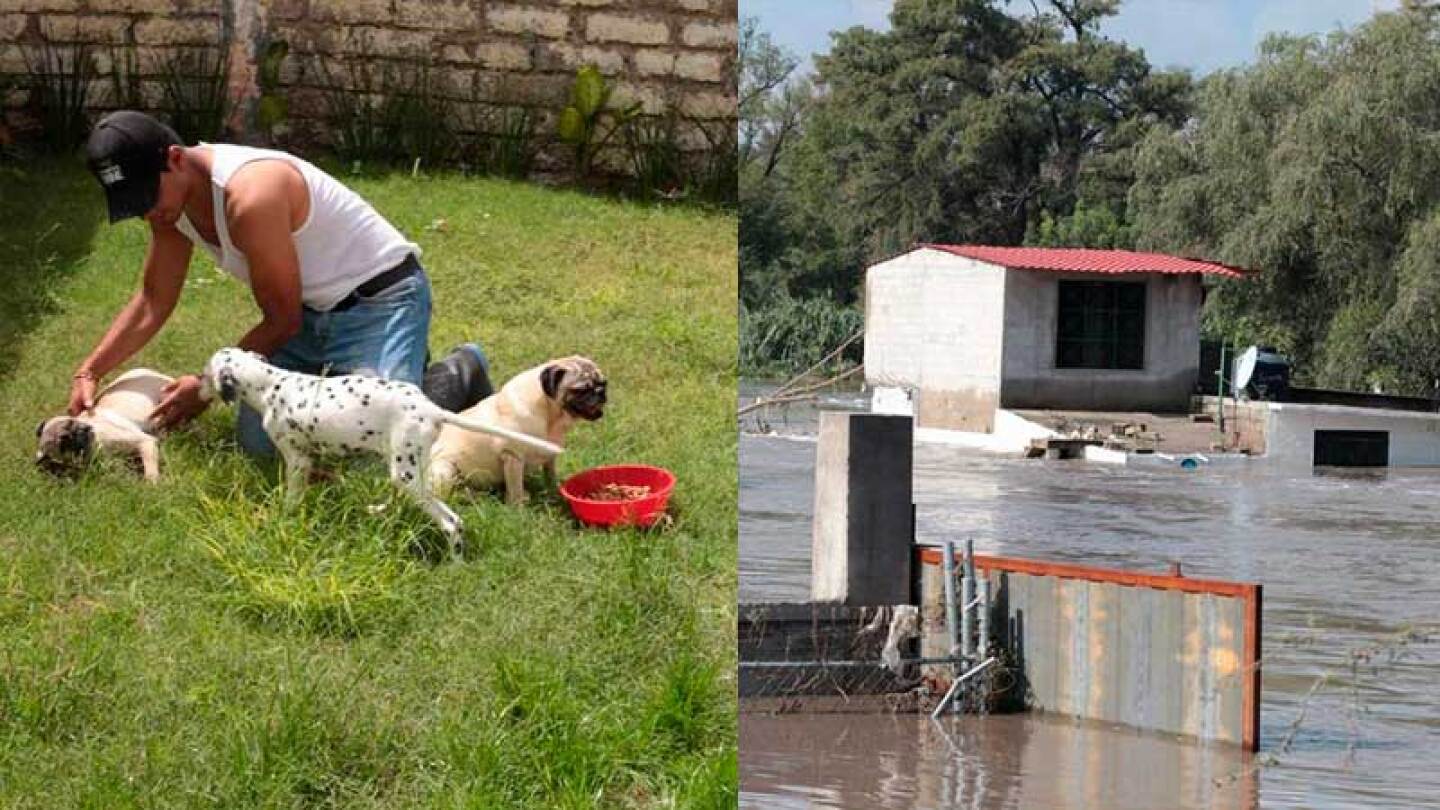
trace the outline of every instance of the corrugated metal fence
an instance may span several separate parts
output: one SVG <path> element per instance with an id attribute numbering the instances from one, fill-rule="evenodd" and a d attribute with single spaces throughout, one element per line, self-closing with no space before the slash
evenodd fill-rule
<path id="1" fill-rule="evenodd" d="M 1259 731 L 1262 590 L 1260 585 L 975 555 L 979 576 L 989 579 L 993 602 L 991 648 L 1022 677 L 1026 705 L 1037 709 L 1258 749 Z M 920 549 L 924 656 L 946 648 L 940 549 Z"/>

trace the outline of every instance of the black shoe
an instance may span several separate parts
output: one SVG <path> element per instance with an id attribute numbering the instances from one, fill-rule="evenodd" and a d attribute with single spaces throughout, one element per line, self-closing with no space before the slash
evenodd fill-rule
<path id="1" fill-rule="evenodd" d="M 469 408 L 492 394 L 494 390 L 488 375 L 488 361 L 478 344 L 465 343 L 453 349 L 443 358 L 429 366 L 425 372 L 421 389 L 434 403 L 451 412 L 459 412 Z"/>

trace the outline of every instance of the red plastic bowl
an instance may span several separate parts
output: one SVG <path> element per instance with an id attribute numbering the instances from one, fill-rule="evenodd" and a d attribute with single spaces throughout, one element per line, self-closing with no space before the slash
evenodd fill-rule
<path id="1" fill-rule="evenodd" d="M 561 495 L 569 504 L 574 515 L 583 523 L 600 526 L 619 526 L 628 525 L 649 526 L 656 522 L 663 513 L 676 481 L 675 476 L 667 469 L 646 465 L 614 465 L 592 468 L 569 477 L 560 487 Z M 623 501 L 594 500 L 585 496 L 608 484 L 650 487 L 650 494 L 642 498 Z"/>

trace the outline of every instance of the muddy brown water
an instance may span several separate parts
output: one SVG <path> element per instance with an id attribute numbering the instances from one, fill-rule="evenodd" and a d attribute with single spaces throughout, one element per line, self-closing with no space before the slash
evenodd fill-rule
<path id="1" fill-rule="evenodd" d="M 1440 470 L 1280 475 L 1255 462 L 1240 467 L 1124 468 L 1078 462 L 1030 461 L 947 447 L 920 444 L 915 452 L 918 542 L 974 539 L 977 552 L 1157 571 L 1178 560 L 1188 576 L 1260 582 L 1264 585 L 1262 751 L 1253 758 L 1223 746 L 1204 747 L 1162 736 L 1044 716 L 950 718 L 935 724 L 921 717 L 741 715 L 741 806 L 757 808 L 1099 807 L 1440 808 L 1440 591 Z M 740 597 L 742 602 L 804 600 L 807 596 L 816 417 L 813 407 L 744 422 L 740 442 Z M 822 408 L 864 408 L 862 393 L 828 396 Z M 768 389 L 745 382 L 742 403 Z M 1431 640 L 1397 641 L 1414 628 Z"/>

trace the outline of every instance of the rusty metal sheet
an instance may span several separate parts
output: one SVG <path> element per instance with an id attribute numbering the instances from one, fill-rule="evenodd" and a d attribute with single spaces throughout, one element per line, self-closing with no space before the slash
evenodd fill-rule
<path id="1" fill-rule="evenodd" d="M 1261 589 L 1259 585 L 978 555 L 975 564 L 991 579 L 997 600 L 992 628 L 1028 680 L 1028 705 L 1033 708 L 1242 745 L 1254 751 L 1258 746 L 1258 722 Z M 938 570 L 939 553 L 928 548 L 918 553 L 925 573 Z M 938 576 L 924 578 L 927 593 L 938 589 Z"/>
<path id="2" fill-rule="evenodd" d="M 1057 601 L 1053 581 L 1047 583 L 1044 578 L 1022 577 L 1023 584 L 1025 643 L 1024 641 L 1025 668 L 1032 704 L 1037 708 L 1049 711 L 1058 711 L 1056 700 L 1056 680 L 1058 673 L 1055 659 L 1058 654 L 1057 619 Z"/>
<path id="3" fill-rule="evenodd" d="M 1180 692 L 1183 712 L 1180 732 L 1204 739 L 1208 721 L 1209 701 L 1213 700 L 1213 691 L 1209 689 L 1208 672 L 1209 625 L 1207 617 L 1205 596 L 1192 595 L 1185 597 L 1182 616 L 1183 638 L 1181 646 L 1183 666 Z"/>
<path id="4" fill-rule="evenodd" d="M 1215 672 L 1214 681 L 1217 692 L 1216 723 L 1216 739 L 1243 744 L 1245 727 L 1244 719 L 1246 675 L 1245 668 L 1245 623 L 1246 601 L 1236 599 L 1216 599 L 1217 633 L 1214 647 L 1211 652 L 1211 665 Z"/>
<path id="5" fill-rule="evenodd" d="M 1056 652 L 1058 659 L 1055 700 L 1057 711 L 1083 716 L 1087 704 L 1088 686 L 1090 680 L 1088 640 L 1089 633 L 1088 588 L 1085 582 L 1068 579 L 1060 579 L 1055 582 L 1057 612 L 1056 636 L 1059 642 Z"/>
<path id="6" fill-rule="evenodd" d="M 1085 716 L 1109 722 L 1121 722 L 1120 692 L 1124 688 L 1120 653 L 1122 632 L 1121 594 L 1125 589 L 1105 583 L 1087 582 L 1089 623 L 1088 657 L 1087 670 L 1090 674 L 1088 685 L 1088 701 Z"/>
<path id="7" fill-rule="evenodd" d="M 1178 734 L 1183 726 L 1182 696 L 1181 683 L 1184 667 L 1182 659 L 1183 623 L 1183 602 L 1186 596 L 1183 592 L 1157 591 L 1153 607 L 1154 615 L 1151 643 L 1147 656 L 1150 670 L 1150 683 L 1154 686 L 1156 699 L 1152 706 L 1156 730 Z"/>
<path id="8" fill-rule="evenodd" d="M 1155 691 L 1150 681 L 1150 670 L 1147 659 L 1154 620 L 1152 605 L 1156 591 L 1148 588 L 1120 588 L 1119 593 L 1120 613 L 1123 630 L 1120 634 L 1116 656 L 1118 668 L 1116 678 L 1121 715 L 1115 722 L 1126 722 L 1143 727 L 1152 727 L 1154 711 L 1152 703 Z"/>

